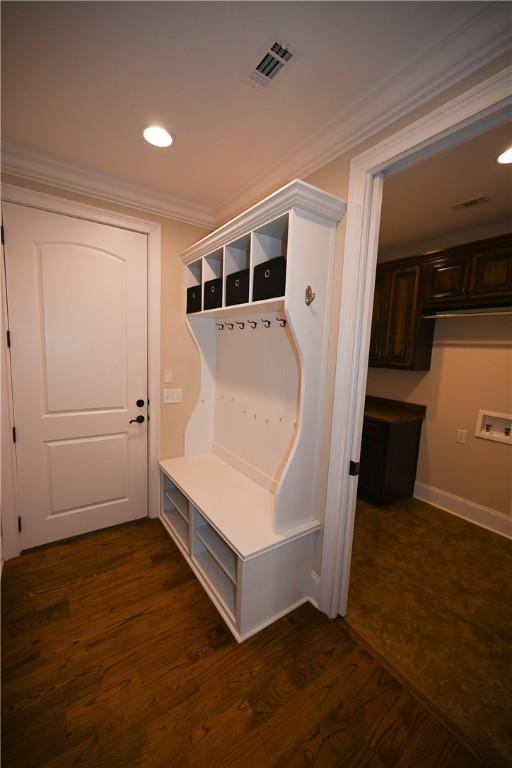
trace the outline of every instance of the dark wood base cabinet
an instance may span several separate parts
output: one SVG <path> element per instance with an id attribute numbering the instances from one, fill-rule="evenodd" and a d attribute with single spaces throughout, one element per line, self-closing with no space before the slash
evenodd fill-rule
<path id="1" fill-rule="evenodd" d="M 358 495 L 376 503 L 385 504 L 413 495 L 422 425 L 426 410 L 425 406 L 368 396 L 366 400 L 361 449 Z"/>

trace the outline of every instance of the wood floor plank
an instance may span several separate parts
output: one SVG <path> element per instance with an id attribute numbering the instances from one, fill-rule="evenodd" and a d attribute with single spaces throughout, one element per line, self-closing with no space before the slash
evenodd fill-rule
<path id="1" fill-rule="evenodd" d="M 306 766 L 321 768 L 389 768 L 393 766 L 468 768 L 479 765 L 454 736 L 351 636 L 340 619 L 331 622 L 307 603 L 242 644 L 237 644 L 159 522 L 144 520 L 35 550 L 5 564 L 3 579 L 3 768 L 280 768 Z"/>

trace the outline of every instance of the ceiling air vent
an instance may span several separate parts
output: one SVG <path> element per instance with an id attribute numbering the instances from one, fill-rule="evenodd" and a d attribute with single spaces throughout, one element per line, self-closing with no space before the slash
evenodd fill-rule
<path id="1" fill-rule="evenodd" d="M 485 203 L 490 202 L 490 198 L 486 195 L 475 197 L 450 206 L 450 209 L 456 211 L 462 211 L 470 209 Z"/>
<path id="2" fill-rule="evenodd" d="M 289 67 L 297 57 L 297 52 L 286 43 L 278 42 L 274 37 L 271 43 L 266 47 L 260 61 L 252 71 L 248 74 L 248 80 L 251 85 L 255 83 L 260 86 L 265 87 L 271 84 L 284 67 Z"/>

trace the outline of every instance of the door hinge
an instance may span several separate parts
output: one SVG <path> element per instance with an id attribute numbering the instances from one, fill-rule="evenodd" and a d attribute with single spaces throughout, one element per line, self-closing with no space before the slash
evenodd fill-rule
<path id="1" fill-rule="evenodd" d="M 21 532 L 22 528 L 22 521 L 20 516 L 19 515 L 17 520 L 18 526 L 18 531 Z"/>
<path id="2" fill-rule="evenodd" d="M 360 462 L 356 462 L 351 460 L 349 466 L 349 475 L 351 476 L 355 476 L 359 475 L 360 467 Z"/>
<path id="3" fill-rule="evenodd" d="M 12 435 L 13 443 L 16 443 L 16 428 L 14 425 L 12 428 Z"/>
<path id="4" fill-rule="evenodd" d="M 11 346 L 11 334 L 9 330 L 6 331 L 7 347 L 10 348 Z"/>
<path id="5" fill-rule="evenodd" d="M 1 244 L 4 245 L 5 241 L 4 231 L 4 227 L 2 223 L 0 226 L 1 238 Z"/>

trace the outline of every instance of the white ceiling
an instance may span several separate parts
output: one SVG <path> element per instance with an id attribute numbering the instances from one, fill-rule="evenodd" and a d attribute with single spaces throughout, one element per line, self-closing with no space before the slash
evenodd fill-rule
<path id="1" fill-rule="evenodd" d="M 512 165 L 501 165 L 496 162 L 498 155 L 512 145 L 512 122 L 507 122 L 439 153 L 385 179 L 379 238 L 379 260 L 397 258 L 512 231 Z M 462 210 L 454 211 L 449 206 L 486 195 L 490 201 Z"/>
<path id="2" fill-rule="evenodd" d="M 455 2 L 3 2 L 2 7 L 2 141 L 19 149 L 18 162 L 26 158 L 34 177 L 39 155 L 84 169 L 83 185 L 95 183 L 91 172 L 125 184 L 125 188 L 152 190 L 164 206 L 180 200 L 194 205 L 197 219 L 222 219 L 256 193 L 265 193 L 297 175 L 304 175 L 500 53 L 510 46 L 509 31 L 510 9 L 507 3 Z M 251 88 L 241 78 L 259 62 L 262 50 L 272 37 L 292 45 L 302 55 L 266 89 Z M 143 141 L 140 131 L 149 123 L 161 123 L 175 136 L 175 144 L 168 150 L 155 149 Z M 58 164 L 53 169 L 63 174 L 67 168 Z"/>

